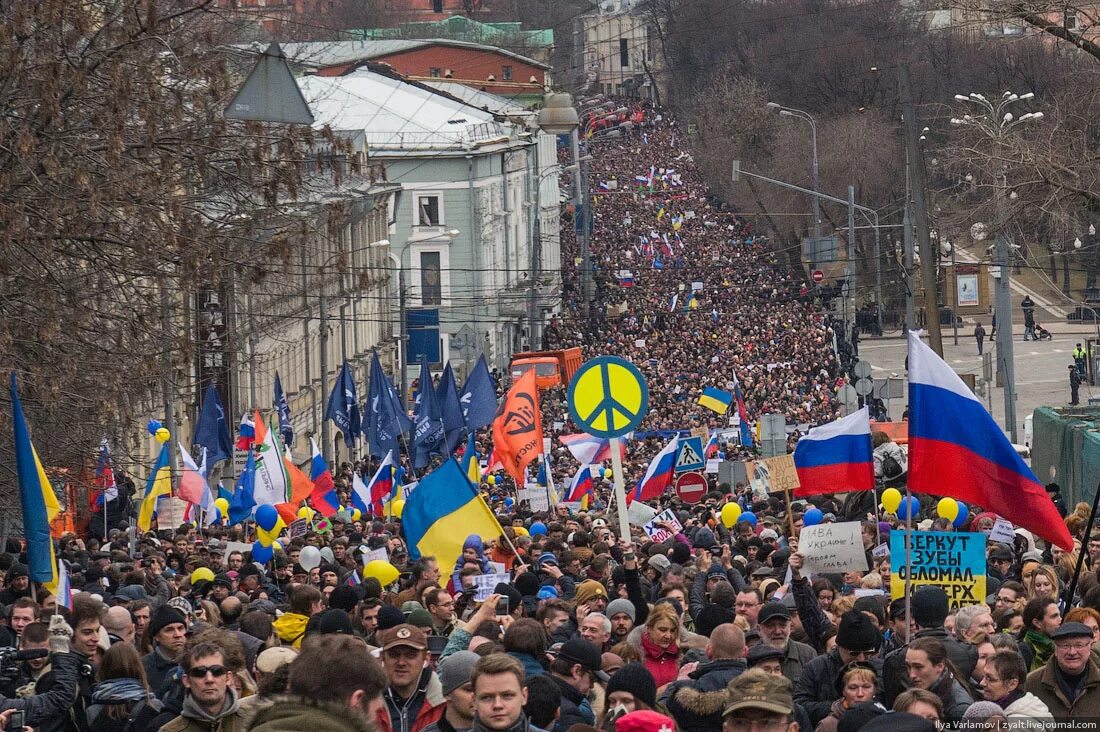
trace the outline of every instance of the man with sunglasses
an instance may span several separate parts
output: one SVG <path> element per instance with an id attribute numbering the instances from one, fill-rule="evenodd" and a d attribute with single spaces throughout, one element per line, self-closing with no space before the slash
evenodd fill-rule
<path id="1" fill-rule="evenodd" d="M 882 634 L 875 627 L 867 613 L 856 610 L 850 610 L 842 615 L 836 637 L 836 648 L 823 655 L 816 657 L 803 666 L 801 675 L 795 683 L 793 700 L 809 714 L 811 722 L 816 725 L 829 714 L 833 703 L 840 698 L 840 692 L 835 682 L 844 668 L 854 661 L 869 661 L 877 671 L 881 671 L 882 663 L 877 654 L 883 640 Z"/>
<path id="2" fill-rule="evenodd" d="M 231 687 L 223 649 L 215 643 L 200 642 L 186 650 L 180 660 L 180 666 L 183 673 L 182 681 L 186 692 L 180 715 L 160 728 L 161 732 L 210 732 L 213 728 L 223 732 L 239 732 L 245 729 L 245 720 L 239 708 L 239 701 L 236 693 Z"/>

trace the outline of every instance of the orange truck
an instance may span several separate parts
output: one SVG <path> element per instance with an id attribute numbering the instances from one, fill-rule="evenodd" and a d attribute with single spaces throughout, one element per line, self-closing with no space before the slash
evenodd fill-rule
<path id="1" fill-rule="evenodd" d="M 561 350 L 524 352 L 513 354 L 510 370 L 513 381 L 517 380 L 531 369 L 535 369 L 537 386 L 542 390 L 557 386 L 567 386 L 572 378 L 583 362 L 582 350 L 579 346 Z"/>

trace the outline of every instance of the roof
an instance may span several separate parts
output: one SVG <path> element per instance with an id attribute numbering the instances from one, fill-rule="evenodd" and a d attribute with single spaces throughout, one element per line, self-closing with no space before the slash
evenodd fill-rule
<path id="1" fill-rule="evenodd" d="M 465 84 L 454 81 L 434 80 L 422 80 L 421 83 L 458 98 L 470 105 L 493 114 L 514 117 L 522 117 L 537 116 L 537 111 L 530 108 L 512 99 L 479 90 Z"/>
<path id="2" fill-rule="evenodd" d="M 545 70 L 551 70 L 552 66 L 495 46 L 449 39 L 393 39 L 387 40 L 325 41 L 311 42 L 290 42 L 281 44 L 282 51 L 292 64 L 314 68 L 322 68 L 344 65 L 366 60 L 377 59 L 397 54 L 434 46 L 469 49 L 502 55 Z M 259 51 L 263 50 L 262 44 L 252 43 L 236 47 Z"/>
<path id="3" fill-rule="evenodd" d="M 368 150 L 373 154 L 416 155 L 425 152 L 465 151 L 474 147 L 509 142 L 520 130 L 510 124 L 496 121 L 491 113 L 483 111 L 419 85 L 361 69 L 352 74 L 335 77 L 306 76 L 299 80 L 302 92 L 316 118 L 315 127 L 330 126 L 333 130 L 342 132 L 363 131 Z"/>
<path id="4" fill-rule="evenodd" d="M 444 37 L 493 45 L 526 46 L 531 48 L 548 49 L 554 46 L 554 29 L 538 29 L 524 30 L 520 22 L 501 22 L 485 23 L 458 14 L 443 20 L 402 23 L 398 27 L 353 29 L 347 32 L 356 38 L 381 39 Z"/>

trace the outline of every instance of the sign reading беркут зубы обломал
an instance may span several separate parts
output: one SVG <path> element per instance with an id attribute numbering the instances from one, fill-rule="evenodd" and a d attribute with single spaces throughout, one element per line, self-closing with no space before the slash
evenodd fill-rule
<path id="1" fill-rule="evenodd" d="M 986 536 L 981 533 L 926 532 L 915 531 L 911 534 L 910 551 L 911 583 L 914 588 L 925 585 L 934 585 L 945 589 L 951 609 L 984 602 L 986 597 Z M 894 530 L 890 537 L 891 563 L 891 594 L 893 598 L 904 597 L 907 573 L 904 530 Z"/>

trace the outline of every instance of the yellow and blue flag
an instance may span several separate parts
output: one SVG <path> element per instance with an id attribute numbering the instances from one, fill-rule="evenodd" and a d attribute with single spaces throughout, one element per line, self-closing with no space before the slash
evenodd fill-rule
<path id="1" fill-rule="evenodd" d="M 448 577 L 461 555 L 464 542 L 470 535 L 479 535 L 483 540 L 496 539 L 503 533 L 502 528 L 474 485 L 470 482 L 454 458 L 450 458 L 438 468 L 420 480 L 417 488 L 408 496 L 401 517 L 409 548 L 410 557 L 434 556 L 443 572 L 443 577 Z"/>
<path id="2" fill-rule="evenodd" d="M 476 443 L 475 435 L 472 431 L 469 436 L 467 446 L 462 458 L 461 466 L 463 471 L 472 484 L 479 485 L 482 477 L 478 453 Z"/>
<path id="3" fill-rule="evenodd" d="M 18 394 L 16 373 L 12 373 L 11 380 L 14 443 L 29 573 L 31 581 L 44 583 L 52 594 L 57 590 L 57 567 L 49 525 L 60 512 L 60 506 L 40 460 L 31 442 L 28 428 Z"/>
<path id="4" fill-rule="evenodd" d="M 706 387 L 698 399 L 698 404 L 711 410 L 719 414 L 725 414 L 728 410 L 734 398 L 733 394 L 727 391 L 713 387 Z"/>
<path id="5" fill-rule="evenodd" d="M 170 497 L 171 493 L 171 474 L 169 460 L 168 444 L 164 443 L 148 479 L 145 495 L 140 505 L 138 520 L 138 528 L 144 532 L 150 530 L 154 513 L 157 508 L 158 499 Z"/>

